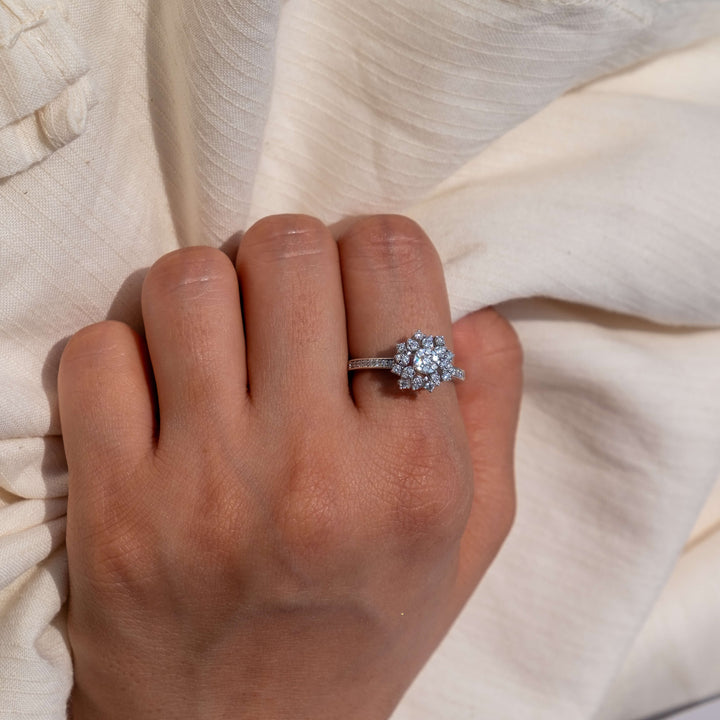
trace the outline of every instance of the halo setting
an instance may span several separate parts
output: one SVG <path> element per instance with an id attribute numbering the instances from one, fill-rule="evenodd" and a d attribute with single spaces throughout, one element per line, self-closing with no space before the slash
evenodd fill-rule
<path id="1" fill-rule="evenodd" d="M 431 392 L 442 383 L 453 379 L 464 380 L 464 371 L 453 366 L 454 354 L 446 347 L 444 336 L 438 336 L 426 335 L 420 331 L 416 331 L 412 337 L 396 345 L 396 352 L 391 369 L 392 373 L 399 376 L 398 387 L 402 390 L 416 390 L 424 389 Z"/>

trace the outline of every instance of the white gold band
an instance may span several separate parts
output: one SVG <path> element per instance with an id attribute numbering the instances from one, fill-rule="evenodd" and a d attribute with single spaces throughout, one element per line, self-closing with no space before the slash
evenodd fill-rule
<path id="1" fill-rule="evenodd" d="M 367 369 L 384 369 L 391 370 L 395 362 L 393 358 L 363 358 L 348 361 L 348 371 Z"/>

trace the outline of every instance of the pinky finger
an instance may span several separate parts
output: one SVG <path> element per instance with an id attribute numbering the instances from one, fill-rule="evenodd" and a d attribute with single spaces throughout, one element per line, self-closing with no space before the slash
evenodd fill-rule
<path id="1" fill-rule="evenodd" d="M 509 323 L 493 309 L 488 308 L 464 317 L 453 326 L 457 365 L 466 371 L 466 382 L 456 385 L 460 407 L 468 437 L 473 464 L 475 489 L 473 506 L 462 542 L 458 583 L 459 604 L 464 603 L 499 549 L 508 533 L 515 515 L 514 448 L 522 388 L 522 349 L 516 333 Z"/>

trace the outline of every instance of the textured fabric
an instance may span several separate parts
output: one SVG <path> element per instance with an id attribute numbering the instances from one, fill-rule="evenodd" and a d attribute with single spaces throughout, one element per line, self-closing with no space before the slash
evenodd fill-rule
<path id="1" fill-rule="evenodd" d="M 657 715 L 667 708 L 685 706 L 700 698 L 717 697 L 720 672 L 720 572 L 720 480 L 705 507 L 668 583 L 635 640 L 618 676 L 597 716 L 598 720 L 628 717 L 627 709 L 639 706 Z M 714 711 L 720 712 L 720 704 Z"/>
<path id="2" fill-rule="evenodd" d="M 0 179 L 25 169 L 84 133 L 88 110 L 97 102 L 88 75 L 88 65 L 84 53 L 78 44 L 74 31 L 65 20 L 66 7 L 63 3 L 44 0 L 6 0 L 0 4 Z"/>
<path id="3" fill-rule="evenodd" d="M 425 226 L 444 260 L 454 317 L 493 302 L 514 322 L 526 350 L 526 385 L 518 439 L 519 517 L 509 541 L 458 622 L 396 711 L 396 720 L 579 720 L 632 720 L 720 689 L 720 666 L 716 584 L 707 579 L 718 559 L 719 509 L 708 504 L 700 535 L 685 543 L 720 471 L 720 209 L 716 200 L 720 169 L 720 7 L 716 0 L 448 0 L 290 1 L 200 0 L 75 0 L 61 4 L 0 1 L 0 163 L 6 162 L 0 194 L 0 718 L 63 719 L 72 675 L 62 616 L 67 587 L 63 534 L 67 485 L 56 399 L 57 362 L 67 337 L 85 324 L 112 317 L 140 327 L 139 290 L 145 270 L 159 255 L 184 244 L 219 244 L 267 212 L 310 212 L 331 223 L 365 212 L 406 212 Z"/>

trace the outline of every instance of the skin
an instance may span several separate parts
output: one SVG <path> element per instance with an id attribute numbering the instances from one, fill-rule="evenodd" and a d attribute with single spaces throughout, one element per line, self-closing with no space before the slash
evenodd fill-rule
<path id="1" fill-rule="evenodd" d="M 512 327 L 491 308 L 469 315 L 452 326 L 441 262 L 430 240 L 415 223 L 401 216 L 372 216 L 354 222 L 336 239 L 322 223 L 306 215 L 263 218 L 245 233 L 234 265 L 221 251 L 195 246 L 164 255 L 148 272 L 142 292 L 145 339 L 120 322 L 101 322 L 78 331 L 65 347 L 59 371 L 59 403 L 70 477 L 67 541 L 70 574 L 69 635 L 76 672 L 72 703 L 74 720 L 216 719 L 381 720 L 389 715 L 458 614 L 499 550 L 514 518 L 513 446 L 521 391 L 521 348 Z M 356 372 L 348 383 L 347 358 L 394 354 L 394 344 L 418 329 L 445 336 L 468 380 L 441 385 L 434 393 L 400 393 L 390 372 Z"/>

